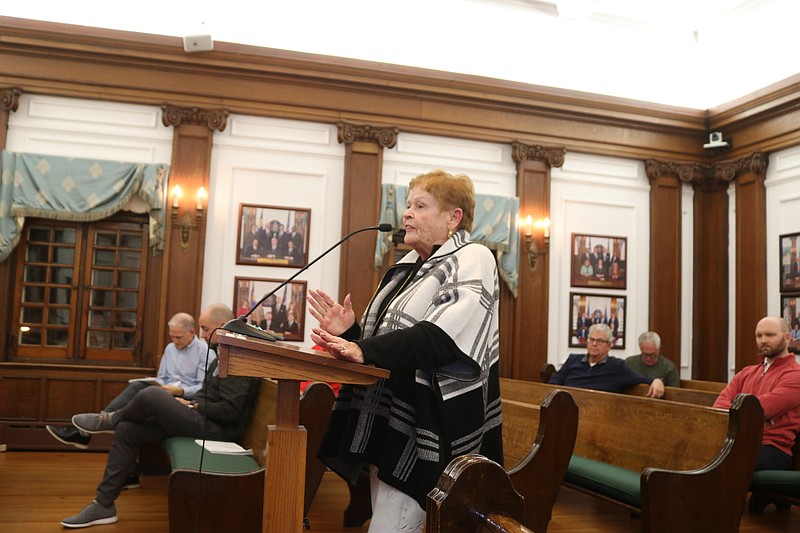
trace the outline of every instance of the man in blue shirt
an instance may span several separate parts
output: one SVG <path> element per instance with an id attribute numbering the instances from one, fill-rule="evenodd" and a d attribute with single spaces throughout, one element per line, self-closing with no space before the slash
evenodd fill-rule
<path id="1" fill-rule="evenodd" d="M 623 359 L 608 355 L 614 338 L 610 328 L 607 324 L 599 323 L 590 326 L 587 342 L 587 354 L 571 354 L 559 370 L 550 378 L 549 383 L 573 387 L 618 393 L 628 387 L 642 383 L 651 385 L 647 396 L 660 399 L 664 394 L 664 382 L 660 379 L 643 376 L 626 365 Z"/>
<path id="2" fill-rule="evenodd" d="M 127 405 L 138 392 L 151 385 L 159 386 L 174 396 L 192 399 L 202 387 L 207 363 L 213 361 L 217 354 L 213 351 L 209 351 L 205 341 L 197 337 L 195 330 L 195 319 L 187 313 L 177 313 L 168 322 L 169 334 L 172 342 L 165 347 L 156 378 L 144 380 L 134 380 L 102 410 L 106 412 L 113 412 Z M 58 441 L 85 450 L 89 443 L 91 436 L 83 433 L 73 426 L 63 428 L 47 425 L 46 430 Z"/>

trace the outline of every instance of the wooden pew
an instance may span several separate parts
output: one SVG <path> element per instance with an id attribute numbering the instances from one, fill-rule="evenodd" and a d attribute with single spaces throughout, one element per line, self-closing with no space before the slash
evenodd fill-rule
<path id="1" fill-rule="evenodd" d="M 428 496 L 427 513 L 427 531 L 462 531 L 477 520 L 486 529 L 493 531 L 533 531 L 545 533 L 572 453 L 578 426 L 578 409 L 570 395 L 565 391 L 555 389 L 548 392 L 539 404 L 502 399 L 504 462 L 509 468 L 507 472 L 499 465 L 479 455 L 469 455 L 454 459 L 442 475 L 437 485 Z M 499 522 L 505 523 L 506 529 L 490 529 Z M 492 517 L 485 524 L 480 517 Z"/>
<path id="2" fill-rule="evenodd" d="M 718 396 L 718 393 L 705 390 L 670 387 L 665 387 L 665 392 L 662 399 L 664 400 L 703 406 L 711 407 Z M 622 390 L 622 394 L 646 397 L 649 390 L 649 385 L 643 384 L 639 384 Z"/>
<path id="3" fill-rule="evenodd" d="M 712 381 L 696 380 L 692 379 L 688 380 L 681 379 L 680 382 L 681 388 L 700 390 L 718 393 L 722 391 L 727 384 L 728 383 L 722 382 Z"/>
<path id="4" fill-rule="evenodd" d="M 643 532 L 737 532 L 760 444 L 763 425 L 763 411 L 756 397 L 741 394 L 728 412 L 703 406 L 558 386 L 572 395 L 579 408 L 580 415 L 574 453 L 565 478 L 565 485 L 641 514 Z M 501 397 L 505 400 L 537 402 L 557 386 L 542 383 L 501 379 Z"/>
<path id="5" fill-rule="evenodd" d="M 168 487 L 170 533 L 233 531 L 242 532 L 260 532 L 264 491 L 267 426 L 275 423 L 275 409 L 277 394 L 277 383 L 264 379 L 261 383 L 255 406 L 239 444 L 253 451 L 253 456 L 238 456 L 204 453 L 202 472 L 198 472 L 200 447 L 190 437 L 172 437 L 161 443 L 167 452 L 171 470 Z M 306 476 L 304 512 L 306 516 L 324 474 L 325 467 L 315 456 L 326 429 L 334 399 L 333 391 L 328 384 L 316 382 L 310 385 L 301 396 L 299 418 L 307 433 Z M 199 529 L 195 529 L 195 522 L 199 523 Z"/>

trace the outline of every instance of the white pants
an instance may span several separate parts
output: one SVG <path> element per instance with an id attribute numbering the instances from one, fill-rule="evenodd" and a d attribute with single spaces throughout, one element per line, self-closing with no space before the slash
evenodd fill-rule
<path id="1" fill-rule="evenodd" d="M 377 476 L 378 469 L 372 464 L 369 468 L 372 511 L 372 516 L 368 531 L 370 533 L 421 533 L 424 527 L 426 514 L 425 510 L 420 507 L 416 500 L 403 492 L 379 480 Z"/>

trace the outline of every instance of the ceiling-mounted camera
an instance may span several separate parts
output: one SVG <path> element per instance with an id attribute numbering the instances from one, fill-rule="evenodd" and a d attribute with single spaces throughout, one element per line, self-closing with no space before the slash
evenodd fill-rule
<path id="1" fill-rule="evenodd" d="M 732 144 L 728 141 L 724 141 L 722 132 L 711 132 L 709 135 L 709 141 L 702 146 L 706 149 L 725 148 L 729 148 Z"/>

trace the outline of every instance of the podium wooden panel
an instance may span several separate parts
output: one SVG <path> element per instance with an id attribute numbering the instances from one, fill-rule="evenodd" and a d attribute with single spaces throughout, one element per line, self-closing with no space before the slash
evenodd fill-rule
<path id="1" fill-rule="evenodd" d="M 234 334 L 216 334 L 219 345 L 219 374 L 223 377 L 234 375 L 277 379 L 278 385 L 278 395 L 276 405 L 276 424 L 268 427 L 262 532 L 302 532 L 305 470 L 306 442 L 305 429 L 299 425 L 299 410 L 300 382 L 310 380 L 357 384 L 370 384 L 389 376 L 389 371 L 375 367 L 338 360 L 325 352 L 301 348 L 287 343 L 263 341 Z"/>

